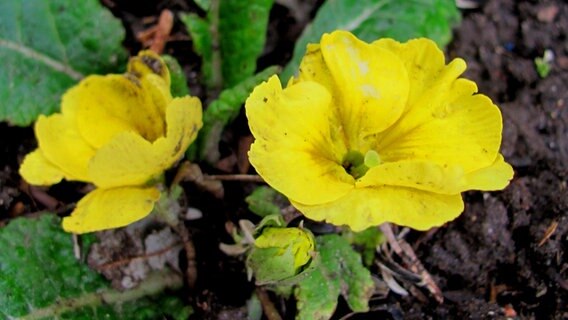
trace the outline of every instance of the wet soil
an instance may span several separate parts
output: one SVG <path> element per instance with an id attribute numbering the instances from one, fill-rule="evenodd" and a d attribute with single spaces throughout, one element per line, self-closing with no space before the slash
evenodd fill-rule
<path id="1" fill-rule="evenodd" d="M 405 297 L 393 293 L 372 299 L 370 312 L 349 319 L 385 318 L 389 319 L 568 319 L 568 185 L 568 40 L 568 4 L 560 0 L 525 1 L 489 0 L 480 8 L 466 11 L 447 51 L 450 58 L 462 57 L 469 63 L 465 76 L 477 82 L 479 91 L 490 96 L 502 110 L 504 122 L 502 153 L 515 169 L 515 178 L 506 190 L 492 193 L 470 192 L 465 195 L 466 210 L 459 218 L 443 227 L 424 233 L 412 232 L 406 238 L 442 290 L 445 302 L 439 304 L 425 292 L 417 291 Z M 243 319 L 246 314 L 245 304 L 255 287 L 247 279 L 242 261 L 219 252 L 218 243 L 230 241 L 225 224 L 250 217 L 243 199 L 254 187 L 253 183 L 225 182 L 225 198 L 221 201 L 189 184 L 184 185 L 188 202 L 203 212 L 203 218 L 188 223 L 195 245 L 198 276 L 196 289 L 191 295 L 197 319 Z M 15 217 L 33 215 L 49 207 L 64 215 L 69 212 L 67 205 L 79 200 L 83 184 L 66 183 L 44 190 L 34 190 L 21 181 L 16 169 L 24 155 L 35 147 L 32 128 L 16 128 L 0 122 L 0 225 Z M 313 15 L 321 1 L 304 1 L 303 14 L 298 14 L 279 4 L 272 8 L 266 48 L 258 64 L 259 70 L 274 64 L 284 64 L 290 58 L 294 42 Z M 136 33 L 151 25 L 162 9 L 167 8 L 175 12 L 188 11 L 203 14 L 192 1 L 172 0 L 150 1 L 102 0 L 122 22 L 128 32 L 125 47 L 133 53 L 142 48 L 135 38 Z M 191 41 L 180 22 L 176 19 L 171 40 L 164 50 L 178 59 L 186 72 L 192 93 L 199 96 L 204 92 L 200 85 L 199 58 L 191 51 Z M 225 132 L 221 146 L 222 154 L 228 158 L 238 156 L 239 146 L 249 135 L 245 120 L 241 115 Z M 554 54 L 550 74 L 543 78 L 536 71 L 534 59 L 544 55 L 546 49 Z M 271 296 L 280 312 L 288 319 L 295 317 L 293 303 Z M 236 160 L 215 167 L 203 167 L 208 173 L 239 172 Z M 342 301 L 335 318 L 340 318 L 348 312 Z"/>

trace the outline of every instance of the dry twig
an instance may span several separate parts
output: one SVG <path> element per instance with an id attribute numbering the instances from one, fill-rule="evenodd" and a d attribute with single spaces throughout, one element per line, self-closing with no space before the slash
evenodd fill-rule
<path id="1" fill-rule="evenodd" d="M 256 288 L 256 293 L 261 303 L 264 313 L 266 316 L 268 320 L 282 320 L 282 318 L 276 309 L 265 290 L 259 287 Z"/>
<path id="2" fill-rule="evenodd" d="M 425 286 L 439 303 L 443 303 L 443 296 L 441 291 L 429 273 L 417 257 L 411 246 L 403 239 L 397 238 L 392 230 L 392 226 L 388 223 L 385 223 L 380 226 L 381 230 L 386 237 L 388 242 L 392 249 L 402 260 L 409 270 L 420 276 Z"/>
<path id="3" fill-rule="evenodd" d="M 116 268 L 121 266 L 126 265 L 133 261 L 138 260 L 146 260 L 152 257 L 162 255 L 166 253 L 171 250 L 176 249 L 180 247 L 181 243 L 177 242 L 170 245 L 160 250 L 153 252 L 137 256 L 124 258 L 95 266 L 94 268 L 99 271 L 104 271 L 102 270 Z"/>
<path id="4" fill-rule="evenodd" d="M 183 242 L 184 248 L 186 255 L 187 265 L 186 270 L 186 274 L 189 290 L 194 290 L 197 278 L 197 271 L 196 256 L 195 247 L 193 243 L 191 235 L 189 231 L 181 221 L 175 229 L 175 230 L 181 238 Z"/>
<path id="5" fill-rule="evenodd" d="M 558 221 L 553 221 L 549 227 L 546 230 L 542 239 L 539 241 L 538 246 L 540 247 L 553 235 L 556 230 L 558 226 Z"/>
<path id="6" fill-rule="evenodd" d="M 263 183 L 265 182 L 261 177 L 257 175 L 247 174 L 228 174 L 224 175 L 204 175 L 204 178 L 207 180 L 232 181 L 234 181 L 253 182 Z"/>

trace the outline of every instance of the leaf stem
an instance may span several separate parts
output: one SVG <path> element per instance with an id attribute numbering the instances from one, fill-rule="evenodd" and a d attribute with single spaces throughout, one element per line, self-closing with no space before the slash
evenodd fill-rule
<path id="1" fill-rule="evenodd" d="M 80 296 L 57 301 L 53 305 L 43 308 L 34 310 L 30 313 L 20 318 L 22 320 L 30 320 L 48 318 L 54 318 L 71 311 L 86 307 L 93 307 L 105 304 L 120 304 L 160 293 L 166 289 L 177 289 L 183 286 L 183 280 L 177 273 L 162 271 L 151 274 L 138 286 L 130 290 L 121 292 L 113 289 L 90 293 Z"/>

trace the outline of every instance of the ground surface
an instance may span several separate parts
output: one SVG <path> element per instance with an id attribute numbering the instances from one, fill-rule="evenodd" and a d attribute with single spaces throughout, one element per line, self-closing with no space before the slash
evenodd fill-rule
<path id="1" fill-rule="evenodd" d="M 373 316 L 396 319 L 501 319 L 514 314 L 520 319 L 568 319 L 568 191 L 566 182 L 568 174 L 568 5 L 561 0 L 537 1 L 492 0 L 481 8 L 466 12 L 447 53 L 449 57 L 463 57 L 468 63 L 469 68 L 465 76 L 477 82 L 481 92 L 490 96 L 502 109 L 504 120 L 503 155 L 515 167 L 516 177 L 505 191 L 485 194 L 473 192 L 466 195 L 466 211 L 461 217 L 441 228 L 425 233 L 410 233 L 407 238 L 444 293 L 445 302 L 440 305 L 426 295 L 415 294 L 405 297 L 391 294 L 385 298 L 373 299 L 371 306 L 375 311 L 366 316 L 353 316 L 357 319 Z M 198 268 L 197 288 L 194 301 L 199 318 L 239 319 L 244 313 L 243 305 L 254 288 L 246 279 L 242 262 L 226 256 L 218 250 L 218 242 L 230 240 L 225 230 L 225 223 L 246 217 L 246 206 L 242 199 L 254 187 L 251 183 L 227 182 L 224 201 L 215 201 L 212 196 L 187 184 L 188 201 L 204 211 L 204 217 L 188 224 L 194 236 Z M 67 205 L 80 197 L 82 185 L 69 183 L 50 188 L 46 193 L 30 192 L 17 174 L 18 163 L 35 145 L 32 130 L 0 124 L 0 220 L 3 225 L 15 216 L 32 215 L 46 208 L 65 214 L 69 212 Z M 289 59 L 294 41 L 304 26 L 284 7 L 276 4 L 271 13 L 269 36 L 265 52 L 259 61 L 259 69 L 274 64 L 283 64 Z M 128 1 L 106 0 L 105 4 L 123 21 L 128 33 L 125 45 L 132 53 L 140 49 L 133 36 L 145 27 L 143 17 L 158 16 L 161 9 L 168 8 L 174 11 L 193 11 L 195 7 L 183 1 L 139 1 L 134 5 Z M 175 40 L 167 44 L 166 51 L 179 59 L 188 76 L 192 92 L 199 95 L 198 73 L 199 59 L 191 53 L 191 42 L 177 20 L 173 32 Z M 222 148 L 225 155 L 237 152 L 239 143 L 250 134 L 241 116 L 224 135 Z M 551 49 L 555 56 L 551 72 L 546 78 L 540 78 L 534 66 L 534 59 L 542 56 L 546 49 Z M 287 318 L 293 318 L 293 304 L 277 300 L 276 304 Z M 309 20 L 320 1 L 306 1 L 305 22 Z M 219 172 L 219 168 L 205 168 L 211 172 Z"/>

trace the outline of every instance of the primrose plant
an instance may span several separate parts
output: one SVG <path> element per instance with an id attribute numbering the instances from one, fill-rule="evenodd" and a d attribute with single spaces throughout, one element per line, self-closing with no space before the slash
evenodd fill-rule
<path id="1" fill-rule="evenodd" d="M 114 74 L 103 76 L 94 75 L 86 78 L 65 93 L 62 99 L 61 112 L 48 116 L 40 116 L 35 125 L 35 132 L 39 147 L 25 157 L 19 172 L 25 180 L 34 185 L 54 185 L 63 179 L 93 183 L 96 188 L 79 201 L 71 215 L 63 219 L 63 228 L 68 232 L 83 233 L 121 227 L 146 217 L 153 209 L 160 196 L 159 183 L 164 170 L 170 168 L 183 154 L 191 142 L 195 139 L 202 124 L 202 112 L 200 100 L 193 97 L 172 98 L 170 91 L 170 73 L 164 61 L 156 54 L 150 51 L 143 51 L 138 56 L 131 59 L 125 74 Z"/>
<path id="2" fill-rule="evenodd" d="M 514 171 L 499 152 L 502 130 L 502 118 L 499 110 L 488 97 L 477 93 L 476 83 L 459 77 L 466 69 L 465 61 L 458 58 L 446 65 L 444 55 L 433 41 L 423 38 L 401 43 L 391 39 L 382 39 L 367 44 L 345 30 L 323 35 L 319 44 L 309 44 L 297 75 L 291 78 L 284 89 L 277 75 L 256 87 L 246 102 L 246 113 L 251 131 L 256 139 L 249 153 L 250 162 L 269 185 L 289 198 L 292 205 L 309 218 L 360 231 L 388 222 L 421 230 L 441 225 L 457 217 L 465 209 L 461 193 L 468 190 L 498 190 L 504 188 L 512 178 Z M 298 303 L 298 319 L 327 319 L 333 315 L 339 294 L 343 296 L 353 311 L 367 311 L 374 285 L 367 269 L 363 268 L 360 255 L 353 252 L 346 239 L 335 235 L 316 236 L 315 259 L 305 271 L 306 275 L 296 274 L 293 291 Z M 255 259 L 267 242 L 262 235 L 248 259 L 271 268 L 271 273 L 253 264 L 262 283 L 269 274 L 276 274 L 284 254 Z M 294 248 L 294 241 L 280 236 L 277 248 Z M 289 280 L 276 282 L 276 293 L 291 284 Z"/>
<path id="3" fill-rule="evenodd" d="M 293 206 L 310 219 L 348 226 L 355 232 L 387 222 L 422 230 L 441 225 L 457 217 L 465 209 L 461 193 L 468 190 L 502 190 L 513 176 L 513 171 L 499 152 L 502 130 L 502 118 L 499 110 L 487 96 L 477 93 L 476 83 L 459 77 L 466 68 L 465 62 L 458 58 L 446 65 L 443 53 L 433 41 L 423 38 L 400 43 L 391 39 L 383 39 L 367 44 L 345 30 L 323 35 L 319 44 L 309 44 L 297 75 L 283 88 L 277 75 L 256 87 L 246 102 L 246 113 L 251 131 L 256 139 L 249 153 L 250 162 L 269 185 L 289 198 Z"/>
<path id="4" fill-rule="evenodd" d="M 488 97 L 477 93 L 476 83 L 459 77 L 467 67 L 459 57 L 446 65 L 444 54 L 433 41 L 421 38 L 402 43 L 387 38 L 366 44 L 347 31 L 335 31 L 321 37 L 320 44 L 309 44 L 296 76 L 285 80 L 286 87 L 276 74 L 255 88 L 246 101 L 245 108 L 251 131 L 256 139 L 248 153 L 251 164 L 270 186 L 289 199 L 292 206 L 312 220 L 325 221 L 337 227 L 347 226 L 355 232 L 372 229 L 366 243 L 371 250 L 365 261 L 372 264 L 374 250 L 381 239 L 375 226 L 388 222 L 421 230 L 439 226 L 457 217 L 465 209 L 461 193 L 468 190 L 500 190 L 513 178 L 513 170 L 500 153 L 502 122 L 500 111 Z M 170 73 L 164 61 L 155 53 L 143 51 L 130 60 L 126 73 L 87 77 L 63 95 L 60 113 L 40 117 L 34 126 L 39 148 L 26 156 L 20 169 L 21 174 L 30 184 L 47 186 L 66 180 L 92 183 L 96 187 L 79 201 L 71 215 L 63 219 L 63 229 L 73 233 L 84 233 L 126 226 L 147 216 L 167 198 L 162 191 L 163 173 L 182 157 L 202 126 L 202 112 L 200 99 L 187 96 L 173 99 L 170 89 Z M 263 220 L 246 236 L 234 235 L 239 254 L 246 253 L 246 265 L 258 285 L 265 285 L 281 294 L 294 295 L 298 301 L 298 319 L 326 319 L 332 316 L 339 296 L 343 296 L 351 309 L 359 312 L 368 310 L 368 302 L 375 288 L 370 273 L 348 239 L 335 233 L 315 235 L 302 225 L 291 227 L 284 222 L 279 208 L 269 207 Z M 255 210 L 272 202 L 249 200 Z M 261 192 L 273 199 L 277 193 Z M 360 239 L 361 234 L 350 238 Z"/>

